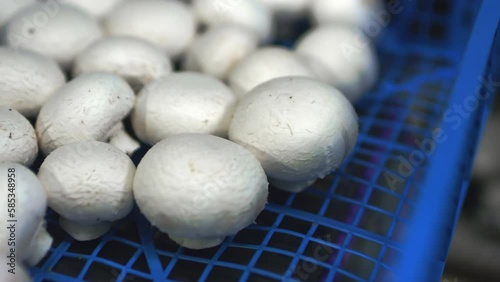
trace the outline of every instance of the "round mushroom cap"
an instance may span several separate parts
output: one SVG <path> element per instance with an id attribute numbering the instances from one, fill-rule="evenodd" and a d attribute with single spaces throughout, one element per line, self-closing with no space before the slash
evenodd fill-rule
<path id="1" fill-rule="evenodd" d="M 0 106 L 0 157 L 1 155 L 0 163 L 7 162 L 19 163 L 28 166 L 32 164 L 36 158 L 38 153 L 38 148 L 37 139 L 34 128 L 28 120 L 22 115 L 13 109 L 4 106 Z"/>
<path id="2" fill-rule="evenodd" d="M 192 134 L 182 134 L 165 139 L 154 146 L 144 157 L 138 167 L 134 181 L 134 193 L 138 205 L 141 211 L 151 223 L 172 237 L 192 238 L 223 237 L 237 232 L 254 222 L 257 216 L 264 208 L 267 201 L 268 191 L 268 183 L 264 172 L 261 166 L 254 156 L 240 146 L 224 139 L 210 135 Z"/>
<path id="3" fill-rule="evenodd" d="M 200 23 L 210 27 L 223 24 L 234 24 L 248 29 L 258 34 L 259 38 L 262 42 L 266 42 L 270 40 L 273 32 L 272 15 L 271 11 L 258 0 L 231 1 L 209 0 L 193 0 L 193 9 Z"/>
<path id="4" fill-rule="evenodd" d="M 30 51 L 5 47 L 0 47 L 0 94 L 0 106 L 5 106 L 16 110 L 28 118 L 33 118 L 37 116 L 41 107 L 50 96 L 60 87 L 65 84 L 66 80 L 65 76 L 58 64 L 51 59 Z"/>
<path id="5" fill-rule="evenodd" d="M 89 45 L 96 40 L 103 36 L 99 25 L 96 19 L 75 7 L 62 5 L 53 0 L 46 3 L 41 3 L 27 7 L 15 15 L 6 27 L 5 36 L 5 42 L 10 46 L 16 48 L 22 48 L 36 52 L 55 59 L 64 69 L 70 69 L 72 63 L 75 57 Z"/>
<path id="6" fill-rule="evenodd" d="M 275 13 L 279 14 L 296 15 L 304 15 L 308 9 L 310 4 L 311 0 L 296 0 L 292 1 L 288 0 L 258 0 L 261 2 L 269 9 Z"/>
<path id="7" fill-rule="evenodd" d="M 286 77 L 272 80 L 257 87 L 241 100 L 236 109 L 229 131 L 230 140 L 240 144 L 254 154 L 261 163 L 267 174 L 270 178 L 292 182 L 302 182 L 324 177 L 341 164 L 355 145 L 358 133 L 358 127 L 357 116 L 353 107 L 343 94 L 336 89 L 324 83 L 306 77 Z"/>
<path id="8" fill-rule="evenodd" d="M 79 55 L 76 59 L 74 64 L 73 73 L 76 76 L 83 73 L 96 72 L 109 72 L 120 76 L 126 80 L 135 88 L 139 88 L 153 80 L 155 80 L 172 72 L 172 65 L 167 55 L 162 52 L 159 48 L 142 39 L 131 37 L 120 37 L 108 37 L 95 42 Z"/>
<path id="9" fill-rule="evenodd" d="M 149 0 L 125 0 L 119 4 L 105 17 L 104 24 L 109 34 L 114 35 L 121 35 L 138 37 L 146 40 L 156 45 L 164 51 L 168 53 L 172 58 L 176 58 L 181 55 L 195 37 L 196 31 L 196 22 L 195 17 L 189 6 L 179 1 Z"/>
<path id="10" fill-rule="evenodd" d="M 148 144 L 153 145 L 170 136 L 185 133 L 195 133 L 210 134 L 225 137 L 238 99 L 227 86 L 217 79 L 207 75 L 182 71 L 160 79 L 145 87 L 138 96 L 136 104 L 131 116 L 133 128 L 139 139 Z"/>
<path id="11" fill-rule="evenodd" d="M 43 221 L 47 207 L 47 195 L 36 175 L 26 167 L 20 164 L 10 163 L 0 163 L 0 170 L 0 197 L 3 207 L 0 211 L 0 217 L 7 225 L 11 224 L 7 220 L 15 219 L 15 230 L 16 250 L 19 261 L 25 260 L 29 254 L 29 247 L 38 229 L 43 223 Z M 12 247 L 7 245 L 7 240 L 10 234 L 10 230 L 5 228 L 1 228 L 0 237 L 1 244 L 0 247 L 0 253 L 2 256 Z M 10 199 L 15 199 L 14 211 L 8 211 L 8 204 Z M 15 196 L 8 195 L 15 194 Z"/>
<path id="12" fill-rule="evenodd" d="M 270 80 L 281 77 L 294 76 L 300 76 L 313 77 L 314 74 L 297 54 L 281 47 L 267 47 L 256 50 L 236 65 L 231 72 L 228 79 L 230 86 L 237 95 L 241 98 L 254 88 L 259 85 Z"/>
<path id="13" fill-rule="evenodd" d="M 337 88 L 351 101 L 356 102 L 374 86 L 377 80 L 379 68 L 378 58 L 374 49 L 369 39 L 359 30 L 336 26 L 322 26 L 311 31 L 300 40 L 296 48 L 298 54 L 302 55 L 304 60 L 314 72 L 316 76 L 326 83 L 331 84 Z"/>
<path id="14" fill-rule="evenodd" d="M 71 81 L 57 91 L 43 106 L 36 122 L 36 130 L 41 150 L 47 155 L 58 147 L 75 142 L 92 140 L 103 141 L 109 136 L 108 132 L 112 129 L 128 115 L 135 103 L 135 94 L 126 81 L 118 76 L 108 73 L 88 73 L 80 76 Z"/>
<path id="15" fill-rule="evenodd" d="M 19 11 L 28 6 L 36 3 L 38 1 L 36 0 L 14 0 L 16 1 L 8 0 L 0 0 L 0 29 L 4 28 L 3 27 L 10 19 L 13 16 Z"/>
<path id="16" fill-rule="evenodd" d="M 65 0 L 65 4 L 73 5 L 87 12 L 95 17 L 100 18 L 104 16 L 112 10 L 117 4 L 124 0 Z"/>
<path id="17" fill-rule="evenodd" d="M 61 216 L 72 221 L 89 225 L 104 222 L 112 222 L 122 218 L 129 214 L 133 206 L 133 198 L 132 187 L 135 170 L 135 166 L 127 155 L 111 145 L 96 141 L 86 141 L 71 144 L 61 147 L 51 153 L 44 161 L 40 168 L 38 176 L 47 193 L 49 206 Z"/>
<path id="18" fill-rule="evenodd" d="M 373 20 L 377 24 L 382 27 L 376 20 L 375 15 L 384 9 L 383 1 L 379 0 L 345 0 L 341 1 L 323 0 L 311 0 L 311 11 L 313 19 L 316 23 L 321 25 L 330 24 L 339 24 L 357 27 L 364 30 L 368 28 L 369 22 Z"/>
<path id="19" fill-rule="evenodd" d="M 185 55 L 183 63 L 183 69 L 190 71 L 199 71 L 203 73 L 208 74 L 220 79 L 226 79 L 232 69 L 240 60 L 244 58 L 258 46 L 258 39 L 256 35 L 247 29 L 234 25 L 222 25 L 211 28 L 203 34 L 198 37 L 191 45 Z"/>

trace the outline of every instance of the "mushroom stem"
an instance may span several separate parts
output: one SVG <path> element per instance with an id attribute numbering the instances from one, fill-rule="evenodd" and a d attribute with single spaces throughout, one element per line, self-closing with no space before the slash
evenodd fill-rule
<path id="1" fill-rule="evenodd" d="M 47 253 L 52 245 L 53 239 L 51 235 L 47 231 L 45 228 L 45 224 L 41 224 L 31 242 L 28 255 L 26 258 L 26 264 L 31 267 L 39 263 Z"/>
<path id="2" fill-rule="evenodd" d="M 140 148 L 140 143 L 134 139 L 133 139 L 123 128 L 118 131 L 110 138 L 109 143 L 125 153 L 130 156 L 131 155 Z"/>
<path id="3" fill-rule="evenodd" d="M 312 185 L 317 181 L 317 179 L 300 182 L 293 182 L 282 180 L 269 178 L 270 185 L 283 190 L 290 192 L 295 193 L 301 192 Z"/>
<path id="4" fill-rule="evenodd" d="M 89 241 L 98 238 L 106 233 L 111 227 L 113 223 L 107 222 L 102 222 L 95 224 L 81 224 L 62 217 L 59 218 L 59 223 L 62 229 L 66 231 L 69 234 L 75 239 L 79 241 Z"/>
<path id="5" fill-rule="evenodd" d="M 197 238 L 193 238 L 177 237 L 169 234 L 170 239 L 172 240 L 181 246 L 187 248 L 196 250 L 214 247 L 220 244 L 224 241 L 225 237 L 211 237 Z"/>

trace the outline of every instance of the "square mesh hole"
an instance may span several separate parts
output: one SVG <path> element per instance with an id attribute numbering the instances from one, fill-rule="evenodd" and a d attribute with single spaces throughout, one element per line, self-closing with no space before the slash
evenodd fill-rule
<path id="1" fill-rule="evenodd" d="M 68 250 L 68 252 L 86 255 L 89 255 L 93 253 L 95 249 L 99 244 L 101 240 L 82 241 L 78 241 L 74 240 Z"/>
<path id="2" fill-rule="evenodd" d="M 63 257 L 65 256 L 61 257 L 57 263 L 50 271 L 56 273 L 76 278 L 80 273 L 87 261 L 86 259 L 75 258 L 71 257 Z"/>
<path id="3" fill-rule="evenodd" d="M 137 225 L 135 221 L 133 220 L 129 219 L 127 220 L 123 220 L 120 224 L 115 227 L 116 232 L 114 236 L 135 242 L 140 243 L 140 238 L 137 229 Z"/>
<path id="4" fill-rule="evenodd" d="M 369 205 L 382 209 L 391 213 L 395 214 L 399 205 L 402 200 L 398 198 L 393 195 L 389 194 L 377 189 L 373 189 L 369 198 L 368 203 Z"/>
<path id="5" fill-rule="evenodd" d="M 198 281 L 206 266 L 206 265 L 201 263 L 184 260 L 178 260 L 167 278 L 176 281 Z"/>
<path id="6" fill-rule="evenodd" d="M 270 188 L 269 193 L 269 201 L 270 203 L 274 203 L 280 205 L 285 205 L 289 198 L 292 194 L 289 193 L 279 189 L 274 188 L 271 184 L 269 187 Z"/>
<path id="7" fill-rule="evenodd" d="M 296 252 L 300 246 L 303 241 L 303 239 L 302 238 L 287 234 L 283 233 L 275 232 L 267 245 L 269 247 L 271 247 L 292 252 Z"/>
<path id="8" fill-rule="evenodd" d="M 319 281 L 328 273 L 328 269 L 324 268 L 324 267 L 313 262 L 304 260 L 300 260 L 293 272 L 292 277 L 293 278 L 299 281 L 314 282 Z"/>
<path id="9" fill-rule="evenodd" d="M 383 110 L 382 110 L 375 115 L 375 118 L 380 120 L 395 121 L 399 121 L 403 113 L 403 109 L 401 108 L 392 108 L 384 107 Z"/>
<path id="10" fill-rule="evenodd" d="M 264 240 L 268 232 L 267 231 L 254 229 L 246 228 L 236 234 L 232 241 L 235 243 L 247 244 L 252 245 L 261 245 Z"/>
<path id="11" fill-rule="evenodd" d="M 331 219 L 348 224 L 352 224 L 354 220 L 354 215 L 359 211 L 360 207 L 358 204 L 353 204 L 349 203 L 333 198 L 330 202 L 324 216 Z"/>
<path id="12" fill-rule="evenodd" d="M 339 182 L 337 186 L 335 191 L 335 195 L 351 199 L 358 201 L 360 201 L 371 187 L 367 184 L 365 184 L 355 180 L 346 178 L 342 178 Z"/>
<path id="13" fill-rule="evenodd" d="M 385 237 L 387 233 L 393 220 L 391 217 L 385 215 L 371 210 L 365 209 L 363 212 L 361 219 L 358 225 L 361 228 L 365 230 Z"/>
<path id="14" fill-rule="evenodd" d="M 363 279 L 368 281 L 375 267 L 375 263 L 361 256 L 354 254 L 350 253 L 346 253 L 343 258 L 343 263 L 340 268 Z"/>
<path id="15" fill-rule="evenodd" d="M 206 281 L 211 282 L 211 281 L 215 282 L 226 281 L 239 281 L 241 276 L 243 273 L 243 271 L 236 269 L 218 266 L 214 266 L 210 272 L 208 276 Z"/>
<path id="16" fill-rule="evenodd" d="M 219 246 L 215 247 L 209 248 L 208 249 L 194 250 L 186 248 L 183 248 L 181 253 L 184 255 L 189 256 L 196 258 L 201 258 L 210 259 L 216 254 L 219 249 Z"/>
<path id="17" fill-rule="evenodd" d="M 331 174 L 326 176 L 324 179 L 319 179 L 313 184 L 314 189 L 316 189 L 325 193 L 329 193 L 332 188 L 332 183 L 334 183 L 334 179 L 339 176 L 335 172 Z M 295 200 L 298 198 L 300 197 L 296 197 Z M 304 193 L 303 194 L 307 193 L 307 191 Z M 302 198 L 302 193 L 301 196 Z"/>
<path id="18" fill-rule="evenodd" d="M 291 257 L 276 253 L 264 251 L 260 256 L 256 263 L 255 267 L 261 269 L 269 271 L 280 275 L 285 274 L 288 269 L 292 259 Z"/>
<path id="19" fill-rule="evenodd" d="M 371 163 L 378 163 L 378 160 L 380 160 L 382 155 L 382 154 L 375 155 L 371 153 L 364 151 L 357 150 L 352 153 L 354 153 L 352 158 L 353 158 L 354 161 L 359 160 L 359 161 L 363 161 Z"/>
<path id="20" fill-rule="evenodd" d="M 230 247 L 228 247 L 224 252 L 218 260 L 237 264 L 245 266 L 249 264 L 255 252 L 255 250 L 246 248 Z"/>
<path id="21" fill-rule="evenodd" d="M 336 258 L 338 256 L 339 250 L 331 246 L 318 242 L 310 241 L 307 246 L 304 252 L 304 256 L 314 259 L 316 261 L 323 262 L 327 264 L 331 264 Z M 331 244 L 335 244 L 333 237 L 328 238 L 324 237 L 322 240 Z"/>
<path id="22" fill-rule="evenodd" d="M 330 243 L 335 244 L 340 246 L 343 245 L 347 236 L 347 233 L 338 230 L 333 228 L 327 227 L 322 225 L 318 225 L 313 237 Z"/>
<path id="23" fill-rule="evenodd" d="M 144 254 L 141 254 L 137 259 L 133 265 L 132 268 L 138 271 L 145 273 L 149 273 L 150 270 L 145 256 Z"/>
<path id="24" fill-rule="evenodd" d="M 105 259 L 124 265 L 129 261 L 136 251 L 136 248 L 130 246 L 116 241 L 110 241 L 105 244 L 103 248 L 99 251 L 98 256 Z"/>
<path id="25" fill-rule="evenodd" d="M 369 129 L 368 134 L 370 136 L 376 138 L 382 139 L 386 139 L 392 135 L 394 131 L 394 127 L 392 126 L 388 126 L 374 125 Z"/>
<path id="26" fill-rule="evenodd" d="M 418 149 L 418 143 L 425 139 L 424 132 L 423 132 L 419 130 L 411 130 L 405 129 L 400 132 L 400 133 L 397 138 L 397 142 L 403 145 L 405 145 L 416 150 Z M 411 161 L 412 160 L 414 159 L 416 163 L 419 163 L 424 162 L 427 157 L 424 153 L 423 153 L 419 151 L 417 152 L 412 152 L 410 156 L 412 157 Z"/>
<path id="27" fill-rule="evenodd" d="M 310 229 L 312 225 L 312 223 L 308 221 L 303 220 L 288 216 L 286 216 L 282 221 L 279 226 L 279 227 L 283 229 L 297 232 L 301 234 L 307 234 Z"/>
<path id="28" fill-rule="evenodd" d="M 407 128 L 410 127 L 419 130 L 425 130 L 429 128 L 431 126 L 430 125 L 429 121 L 419 116 L 414 114 L 410 114 L 405 120 L 405 124 Z"/>
<path id="29" fill-rule="evenodd" d="M 120 274 L 122 272 L 110 266 L 97 262 L 93 262 L 84 277 L 84 280 L 89 281 L 115 281 L 118 277 Z"/>
<path id="30" fill-rule="evenodd" d="M 363 180 L 371 181 L 375 173 L 376 169 L 375 167 L 369 167 L 365 165 L 355 163 L 351 162 L 346 168 L 344 172 L 344 174 L 346 174 L 352 177 L 356 178 L 365 179 Z"/>
<path id="31" fill-rule="evenodd" d="M 373 258 L 376 259 L 379 257 L 380 252 L 383 246 L 379 243 L 377 243 L 367 239 L 355 236 L 354 235 L 348 246 L 349 249 L 355 251 Z"/>
<path id="32" fill-rule="evenodd" d="M 304 192 L 294 198 L 294 202 L 293 200 L 291 207 L 302 211 L 309 212 L 315 214 L 317 214 L 320 210 L 324 202 L 325 198 L 325 197 L 320 195 Z"/>
<path id="33" fill-rule="evenodd" d="M 273 279 L 268 277 L 253 273 L 251 274 L 250 274 L 248 278 L 248 282 L 276 282 L 281 280 L 279 280 Z"/>
<path id="34" fill-rule="evenodd" d="M 278 216 L 278 214 L 267 210 L 265 210 L 261 212 L 261 214 L 257 217 L 256 221 L 259 226 L 263 226 L 272 227 L 275 223 L 276 220 Z"/>
<path id="35" fill-rule="evenodd" d="M 376 184 L 387 189 L 390 191 L 400 194 L 403 194 L 406 184 L 407 179 L 399 174 L 392 170 L 391 171 L 385 170 L 379 174 Z M 390 163 L 391 166 L 396 164 L 396 162 L 392 163 Z"/>

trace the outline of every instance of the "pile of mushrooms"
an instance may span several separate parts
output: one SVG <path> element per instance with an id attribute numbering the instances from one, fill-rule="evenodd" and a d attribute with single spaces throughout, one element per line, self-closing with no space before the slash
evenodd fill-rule
<path id="1" fill-rule="evenodd" d="M 367 95 L 378 79 L 378 60 L 370 37 L 361 29 L 376 9 L 382 9 L 377 1 L 351 0 L 347 1 L 311 0 L 292 1 L 268 0 L 217 1 L 141 0 L 85 1 L 0 1 L 0 26 L 2 30 L 0 52 L 0 164 L 0 185 L 5 185 L 5 171 L 12 166 L 26 182 L 18 188 L 20 200 L 30 202 L 19 216 L 33 216 L 19 232 L 24 249 L 20 249 L 27 265 L 36 264 L 50 248 L 51 238 L 44 228 L 43 216 L 47 206 L 58 214 L 61 228 L 77 241 L 99 239 L 115 222 L 129 215 L 135 201 L 146 218 L 179 245 L 194 249 L 210 248 L 253 223 L 267 203 L 268 185 L 291 192 L 301 192 L 337 168 L 345 161 L 356 144 L 358 132 L 357 115 L 352 104 Z M 297 21 L 303 21 L 309 14 L 313 26 L 292 48 L 275 45 L 274 34 Z M 134 164 L 129 155 L 152 146 L 140 162 Z M 38 156 L 42 162 L 37 177 L 28 169 Z M 8 250 L 0 249 L 2 257 Z"/>

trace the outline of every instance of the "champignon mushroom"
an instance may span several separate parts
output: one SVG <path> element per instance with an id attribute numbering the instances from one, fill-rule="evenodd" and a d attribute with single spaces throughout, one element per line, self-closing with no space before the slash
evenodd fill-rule
<path id="1" fill-rule="evenodd" d="M 311 31 L 302 38 L 297 45 L 296 49 L 297 53 L 303 56 L 304 60 L 314 72 L 316 76 L 325 82 L 331 84 L 337 88 L 352 102 L 356 102 L 373 87 L 377 79 L 379 66 L 377 56 L 371 42 L 360 30 L 337 26 L 330 25 L 317 28 Z"/>
<path id="2" fill-rule="evenodd" d="M 65 4 L 73 5 L 83 10 L 97 18 L 101 18 L 108 14 L 117 4 L 124 0 L 65 0 Z"/>
<path id="3" fill-rule="evenodd" d="M 139 139 L 146 143 L 152 145 L 170 136 L 183 133 L 198 133 L 211 134 L 223 137 L 227 135 L 228 128 L 237 99 L 230 89 L 220 81 L 210 76 L 196 73 L 186 72 L 182 73 L 176 73 L 158 80 L 147 86 L 139 95 L 132 116 L 132 126 Z"/>
<path id="4" fill-rule="evenodd" d="M 357 116 L 353 107 L 343 94 L 336 89 L 322 82 L 307 77 L 286 77 L 272 80 L 255 88 L 240 101 L 236 109 L 229 131 L 229 138 L 247 149 L 254 154 L 261 163 L 267 174 L 270 182 L 278 188 L 294 192 L 299 192 L 310 185 L 316 178 L 323 178 L 342 163 L 348 155 L 356 143 L 358 132 Z"/>
<path id="5" fill-rule="evenodd" d="M 0 47 L 0 94 L 0 106 L 5 106 L 16 110 L 28 118 L 36 118 L 41 107 L 50 96 L 60 87 L 65 84 L 66 79 L 64 74 L 58 64 L 53 60 L 33 52 L 25 50 L 18 50 L 6 47 Z"/>
<path id="6" fill-rule="evenodd" d="M 38 0 L 18 0 L 14 1 L 10 0 L 0 0 L 0 31 L 3 27 L 10 19 L 13 16 L 19 11 L 28 6 L 34 4 Z"/>
<path id="7" fill-rule="evenodd" d="M 141 211 L 152 224 L 168 234 L 171 239 L 180 245 L 192 249 L 209 248 L 220 244 L 226 236 L 236 233 L 248 225 L 252 224 L 267 202 L 268 184 L 264 171 L 254 156 L 240 146 L 229 141 L 215 136 L 196 134 L 183 134 L 168 138 L 158 143 L 147 153 L 138 166 L 133 188 L 137 203 Z"/>
<path id="8" fill-rule="evenodd" d="M 57 91 L 45 104 L 41 110 L 36 123 L 36 130 L 41 150 L 47 155 L 58 147 L 74 142 L 90 140 L 103 141 L 110 137 L 109 132 L 126 117 L 133 107 L 135 100 L 135 94 L 125 80 L 113 74 L 107 73 L 88 73 L 80 76 L 71 81 Z"/>
<path id="9" fill-rule="evenodd" d="M 52 8 L 47 8 L 48 3 L 42 3 L 30 6 L 24 9 L 15 15 L 6 27 L 6 32 L 4 36 L 4 42 L 8 45 L 15 48 L 22 48 L 36 52 L 47 56 L 53 58 L 66 70 L 70 69 L 72 63 L 77 54 L 78 54 L 94 41 L 102 37 L 102 33 L 97 20 L 84 12 L 74 7 L 62 5 L 54 1 L 57 5 Z"/>
<path id="10" fill-rule="evenodd" d="M 131 37 L 110 37 L 95 42 L 79 55 L 76 59 L 74 64 L 73 73 L 76 76 L 83 73 L 96 72 L 109 72 L 120 76 L 129 82 L 134 89 L 139 89 L 150 81 L 155 80 L 172 72 L 172 66 L 169 58 L 157 47 L 142 39 Z"/>
<path id="11" fill-rule="evenodd" d="M 241 98 L 253 88 L 263 83 L 276 78 L 290 76 L 303 76 L 312 77 L 313 73 L 301 59 L 297 54 L 281 47 L 265 47 L 255 51 L 237 64 L 230 73 L 228 80 L 230 86 L 239 97 Z"/>
<path id="12" fill-rule="evenodd" d="M 189 6 L 179 1 L 147 0 L 125 0 L 119 4 L 105 17 L 104 24 L 109 34 L 114 35 L 119 35 L 132 36 L 144 39 L 156 45 L 175 59 L 181 55 L 195 37 L 196 31 L 196 24 L 195 17 Z"/>
<path id="13" fill-rule="evenodd" d="M 16 266 L 15 273 L 8 272 L 9 268 L 10 267 L 6 264 L 2 264 L 0 268 L 0 281 L 9 282 L 32 282 L 33 280 L 24 266 L 20 265 Z"/>
<path id="14" fill-rule="evenodd" d="M 248 29 L 256 33 L 261 41 L 264 42 L 270 41 L 273 32 L 272 21 L 272 14 L 270 10 L 257 0 L 219 1 L 221 0 L 193 0 L 193 7 L 194 11 L 197 16 L 200 23 L 210 27 L 223 24 L 234 24 Z"/>
<path id="15" fill-rule="evenodd" d="M 52 243 L 52 238 L 45 229 L 45 225 L 44 218 L 47 207 L 47 196 L 41 184 L 36 175 L 27 168 L 20 164 L 10 163 L 2 163 L 0 166 L 0 184 L 2 188 L 0 191 L 0 200 L 5 208 L 0 211 L 3 220 L 8 226 L 14 228 L 2 228 L 0 234 L 0 240 L 2 243 L 0 247 L 0 254 L 7 255 L 14 249 L 19 262 L 24 262 L 31 266 L 36 265 L 47 253 Z M 9 220 L 17 220 L 14 222 L 6 222 Z M 15 203 L 11 206 L 7 203 Z M 9 244 L 6 242 L 14 242 Z"/>
<path id="16" fill-rule="evenodd" d="M 184 69 L 190 71 L 199 71 L 203 73 L 208 74 L 220 79 L 226 79 L 232 67 L 256 48 L 258 43 L 258 39 L 256 35 L 247 29 L 234 25 L 222 25 L 211 28 L 195 40 L 188 49 L 184 58 Z"/>
<path id="17" fill-rule="evenodd" d="M 44 161 L 40 168 L 38 176 L 47 191 L 49 206 L 60 215 L 59 221 L 62 228 L 78 241 L 85 241 L 95 239 L 99 237 L 109 230 L 113 222 L 122 218 L 129 214 L 133 206 L 133 196 L 132 189 L 135 167 L 129 157 L 112 145 L 96 141 L 86 141 L 71 144 L 61 147 L 51 153 Z"/>
<path id="18" fill-rule="evenodd" d="M 13 109 L 6 107 L 0 106 L 0 163 L 7 162 L 19 163 L 24 165 L 29 166 L 33 163 L 37 156 L 38 152 L 37 138 L 33 127 L 29 121 L 22 115 Z"/>

